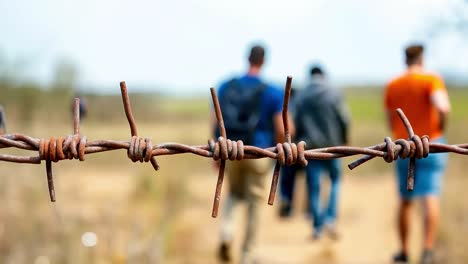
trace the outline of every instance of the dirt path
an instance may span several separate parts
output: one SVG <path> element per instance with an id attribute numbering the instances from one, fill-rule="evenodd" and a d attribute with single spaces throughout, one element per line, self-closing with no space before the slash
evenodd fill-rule
<path id="1" fill-rule="evenodd" d="M 397 247 L 397 242 L 394 224 L 396 203 L 395 184 L 391 175 L 381 176 L 377 179 L 368 177 L 364 178 L 354 175 L 345 175 L 342 187 L 339 224 L 341 239 L 335 242 L 327 238 L 314 242 L 310 238 L 312 231 L 310 223 L 299 209 L 294 214 L 290 219 L 284 220 L 277 217 L 277 206 L 270 207 L 266 205 L 267 192 L 265 192 L 265 206 L 262 211 L 259 252 L 262 263 L 321 263 L 332 264 L 337 263 L 354 264 L 389 263 L 389 259 Z M 200 175 L 197 180 L 190 183 L 189 188 L 193 195 L 192 202 L 195 204 L 181 214 L 192 231 L 193 250 L 189 259 L 175 260 L 175 263 L 217 263 L 215 256 L 219 236 L 218 235 L 220 219 L 214 219 L 210 217 L 212 197 L 212 187 L 215 183 L 215 179 Z M 237 229 L 242 235 L 243 208 L 238 208 L 237 215 L 238 225 Z M 234 253 L 239 252 L 241 237 L 237 237 L 234 247 Z M 298 198 L 304 196 L 304 188 L 300 187 Z M 417 250 L 419 241 L 412 241 L 413 247 Z M 297 184 L 303 187 L 304 181 L 302 176 Z M 414 232 L 420 231 L 419 225 L 414 228 Z M 302 201 L 298 201 L 296 208 L 301 206 Z"/>

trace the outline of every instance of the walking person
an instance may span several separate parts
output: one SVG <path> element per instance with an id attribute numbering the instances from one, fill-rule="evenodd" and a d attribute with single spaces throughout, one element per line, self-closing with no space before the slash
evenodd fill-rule
<path id="1" fill-rule="evenodd" d="M 428 73 L 424 69 L 423 53 L 424 49 L 422 45 L 410 45 L 405 50 L 407 70 L 402 74 L 389 82 L 385 90 L 385 108 L 388 120 L 388 124 L 395 138 L 408 138 L 408 133 L 394 110 L 401 108 L 411 122 L 414 132 L 419 135 L 428 135 L 432 142 L 445 143 L 444 132 L 447 116 L 450 110 L 450 105 L 446 88 L 441 77 Z M 416 198 L 421 198 L 423 204 L 424 232 L 423 252 L 420 260 L 422 264 L 434 263 L 433 251 L 439 220 L 439 200 L 442 178 L 447 162 L 447 154 L 442 153 L 438 154 L 430 154 L 427 158 L 416 161 L 414 191 L 406 191 L 406 181 L 409 165 L 408 160 L 397 160 L 396 169 L 399 191 L 398 226 L 398 234 L 400 242 L 400 250 L 393 258 L 394 263 L 408 263 L 410 222 L 413 203 Z"/>
<path id="2" fill-rule="evenodd" d="M 2 105 L 0 105 L 0 135 L 5 134 L 6 132 L 6 117 L 4 109 Z"/>
<path id="3" fill-rule="evenodd" d="M 281 115 L 283 98 L 283 92 L 274 86 L 263 81 L 259 74 L 264 64 L 265 50 L 261 45 L 255 45 L 250 50 L 248 58 L 248 70 L 245 75 L 228 80 L 221 85 L 218 91 L 219 98 L 227 135 L 232 140 L 241 140 L 246 144 L 264 148 L 272 146 L 277 142 L 283 142 L 283 136 L 284 132 Z M 264 189 L 266 177 L 272 170 L 274 164 L 268 159 L 248 159 L 240 161 L 226 162 L 226 168 L 229 184 L 228 194 L 223 210 L 221 228 L 221 241 L 218 253 L 219 258 L 223 261 L 228 261 L 232 259 L 231 252 L 234 227 L 234 208 L 241 200 L 247 204 L 247 219 L 241 255 L 241 263 L 250 263 L 255 261 L 256 256 L 257 238 L 259 218 L 259 209 L 264 201 Z M 216 134 L 219 136 L 219 130 Z"/>
<path id="4" fill-rule="evenodd" d="M 74 115 L 75 102 L 75 98 L 79 98 L 79 106 L 78 110 L 79 110 L 80 121 L 81 121 L 87 117 L 88 111 L 88 105 L 86 100 L 83 96 L 78 93 L 77 92 L 73 98 L 71 106 L 72 106 L 71 109 L 72 115 Z"/>
<path id="5" fill-rule="evenodd" d="M 294 115 L 294 122 L 296 126 L 296 141 L 306 141 L 306 149 L 328 147 L 348 144 L 349 114 L 344 104 L 340 92 L 329 84 L 324 71 L 320 65 L 314 65 L 310 71 L 310 81 L 304 90 L 298 91 L 295 102 Z M 338 238 L 336 224 L 341 173 L 341 162 L 337 159 L 332 160 L 310 160 L 306 168 L 306 178 L 308 198 L 308 213 L 312 215 L 314 229 L 313 234 L 313 239 L 320 239 L 325 228 L 334 240 Z M 284 169 L 281 181 L 281 198 L 280 215 L 287 216 L 290 212 L 294 186 L 294 180 L 296 173 L 300 168 L 299 166 L 292 166 Z M 320 199 L 321 187 L 320 189 L 322 172 L 328 174 L 331 184 L 328 202 L 326 206 L 322 208 Z"/>

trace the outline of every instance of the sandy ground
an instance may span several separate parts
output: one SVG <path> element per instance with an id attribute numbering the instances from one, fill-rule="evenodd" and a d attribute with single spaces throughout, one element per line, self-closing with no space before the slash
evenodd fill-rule
<path id="1" fill-rule="evenodd" d="M 54 165 L 58 203 L 52 206 L 48 201 L 43 167 L 25 166 L 21 164 L 11 164 L 1 167 L 3 174 L 11 177 L 3 177 L 3 185 L 16 187 L 6 189 L 3 195 L 5 207 L 3 212 L 13 215 L 9 224 L 5 224 L 3 229 L 16 228 L 18 219 L 25 219 L 23 215 L 16 216 L 14 212 L 28 213 L 35 208 L 52 219 L 48 224 L 52 232 L 68 234 L 72 243 L 76 243 L 80 238 L 65 230 L 68 222 L 80 234 L 88 229 L 97 229 L 101 239 L 98 245 L 100 254 L 107 261 L 81 262 L 76 263 L 218 263 L 216 256 L 219 240 L 219 229 L 223 215 L 215 219 L 210 216 L 217 173 L 210 164 L 211 160 L 191 156 L 171 157 L 160 157 L 161 171 L 155 174 L 148 164 L 133 164 L 126 159 L 125 151 L 113 154 L 89 156 L 85 163 L 75 162 L 65 162 Z M 340 201 L 338 226 L 341 236 L 340 241 L 333 241 L 326 237 L 320 241 L 311 241 L 312 227 L 311 222 L 305 216 L 303 208 L 305 194 L 303 177 L 298 178 L 296 199 L 294 215 L 289 219 L 278 219 L 278 196 L 275 206 L 267 206 L 267 199 L 271 176 L 267 177 L 266 181 L 259 236 L 259 257 L 262 263 L 296 263 L 353 264 L 390 263 L 390 257 L 398 249 L 395 222 L 397 196 L 394 178 L 389 167 L 382 170 L 377 166 L 379 161 L 372 161 L 364 167 L 351 171 L 344 169 Z M 142 135 L 147 131 L 158 131 L 162 140 L 200 144 L 200 138 L 207 134 L 206 128 L 195 123 L 187 127 L 194 132 L 187 134 L 187 128 L 175 130 L 168 126 L 143 126 Z M 146 174 L 151 180 L 148 185 L 156 188 L 157 197 L 134 198 L 139 179 Z M 412 242 L 412 260 L 417 260 L 420 252 L 421 218 L 413 218 Z M 238 224 L 233 252 L 237 260 L 242 239 L 244 208 L 238 207 L 236 218 Z M 160 261 L 132 261 L 132 251 L 157 252 L 161 255 L 150 258 Z M 25 193 L 31 189 L 38 193 L 31 197 L 36 202 L 27 207 L 29 200 L 15 194 L 23 189 Z M 40 240 L 61 249 L 62 238 L 53 238 Z M 92 130 L 91 138 L 107 138 L 108 130 Z M 69 246 L 70 252 L 80 256 L 89 253 L 86 249 Z M 454 184 L 458 188 L 450 187 L 456 197 L 463 191 L 462 184 Z M 466 160 L 460 160 L 459 164 L 452 163 L 455 168 L 463 167 Z M 18 177 L 23 178 L 23 186 L 16 186 Z M 122 133 L 128 133 L 128 128 L 115 128 Z M 224 202 L 227 189 L 227 181 L 223 188 Z M 168 189 L 170 180 L 177 188 Z M 156 237 L 163 241 L 146 242 Z M 13 232 L 8 239 L 13 240 L 17 235 Z M 419 216 L 420 210 L 416 210 L 414 217 Z M 19 246 L 17 252 L 26 252 Z M 111 138 L 124 138 L 118 134 Z M 32 182 L 30 175 L 37 175 Z M 36 212 L 32 217 L 40 218 Z M 373 175 L 375 171 L 383 173 Z M 324 189 L 328 187 L 325 180 Z M 182 205 L 170 206 L 178 203 Z"/>
<path id="2" fill-rule="evenodd" d="M 267 190 L 265 190 L 265 205 L 262 209 L 259 245 L 259 256 L 262 263 L 322 263 L 331 264 L 340 263 L 351 264 L 390 263 L 389 258 L 396 250 L 398 246 L 395 227 L 395 215 L 396 201 L 395 184 L 391 175 L 381 175 L 378 180 L 369 177 L 363 178 L 355 175 L 345 174 L 343 180 L 339 214 L 339 224 L 340 238 L 338 242 L 326 237 L 317 242 L 311 239 L 312 229 L 311 224 L 303 212 L 304 182 L 303 177 L 299 177 L 295 213 L 290 219 L 281 219 L 277 217 L 277 203 L 272 207 L 267 205 Z M 182 213 L 182 219 L 187 219 L 187 224 L 192 225 L 193 235 L 192 239 L 196 244 L 190 257 L 172 259 L 174 263 L 218 263 L 215 257 L 219 239 L 219 228 L 222 218 L 214 219 L 210 217 L 212 197 L 215 183 L 215 179 L 201 176 L 190 184 L 190 190 L 196 203 Z M 236 216 L 238 224 L 237 229 L 239 236 L 235 238 L 234 255 L 238 255 L 243 231 L 243 218 L 246 208 L 238 207 Z M 420 225 L 415 224 L 413 229 L 414 237 L 412 244 L 415 252 L 419 250 L 419 243 Z M 329 187 L 325 183 L 323 188 Z"/>

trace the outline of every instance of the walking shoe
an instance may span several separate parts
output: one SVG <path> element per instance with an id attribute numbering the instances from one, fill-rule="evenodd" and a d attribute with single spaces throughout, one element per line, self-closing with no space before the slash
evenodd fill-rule
<path id="1" fill-rule="evenodd" d="M 286 203 L 281 203 L 279 209 L 279 217 L 282 218 L 289 218 L 291 215 L 291 208 L 290 204 Z"/>
<path id="2" fill-rule="evenodd" d="M 312 235 L 312 239 L 313 241 L 317 241 L 321 239 L 322 235 L 322 230 L 316 229 L 315 229 Z"/>
<path id="3" fill-rule="evenodd" d="M 230 262 L 231 260 L 230 246 L 228 243 L 224 242 L 222 242 L 219 248 L 218 253 L 218 258 L 223 262 Z"/>
<path id="4" fill-rule="evenodd" d="M 259 264 L 260 262 L 257 256 L 253 255 L 249 253 L 244 253 L 241 255 L 240 264 Z"/>
<path id="5" fill-rule="evenodd" d="M 393 256 L 393 263 L 396 264 L 405 264 L 409 263 L 408 258 L 406 253 L 401 252 Z"/>
<path id="6" fill-rule="evenodd" d="M 428 249 L 425 249 L 421 257 L 420 262 L 422 264 L 433 264 L 435 263 L 433 251 Z"/>
<path id="7" fill-rule="evenodd" d="M 328 235 L 331 239 L 336 241 L 339 240 L 340 236 L 338 230 L 337 232 L 337 228 L 335 224 L 329 223 L 331 224 L 326 224 L 326 229 L 325 229 Z"/>

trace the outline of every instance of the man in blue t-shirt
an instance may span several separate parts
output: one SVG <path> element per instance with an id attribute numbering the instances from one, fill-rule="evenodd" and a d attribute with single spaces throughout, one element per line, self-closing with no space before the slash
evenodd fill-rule
<path id="1" fill-rule="evenodd" d="M 262 46 L 256 45 L 251 48 L 248 59 L 249 65 L 247 73 L 243 76 L 226 81 L 220 86 L 218 93 L 225 123 L 228 138 L 232 140 L 243 140 L 245 144 L 253 145 L 262 148 L 274 146 L 276 142 L 283 142 L 283 128 L 281 111 L 282 111 L 283 94 L 281 90 L 262 81 L 259 75 L 264 62 L 265 50 Z M 224 207 L 221 231 L 221 242 L 218 253 L 221 260 L 228 262 L 231 258 L 230 250 L 232 245 L 234 225 L 233 208 L 240 201 L 246 201 L 248 208 L 248 214 L 244 242 L 242 246 L 241 263 L 249 263 L 255 259 L 255 250 L 257 234 L 259 209 L 264 191 L 265 179 L 273 164 L 268 158 L 227 162 L 226 167 L 229 183 L 229 193 Z M 234 123 L 239 123 L 236 131 Z M 231 116 L 240 117 L 235 120 Z M 245 135 L 246 131 L 250 131 L 249 135 Z M 234 115 L 228 111 L 235 111 Z M 252 129 L 248 130 L 250 125 Z"/>

